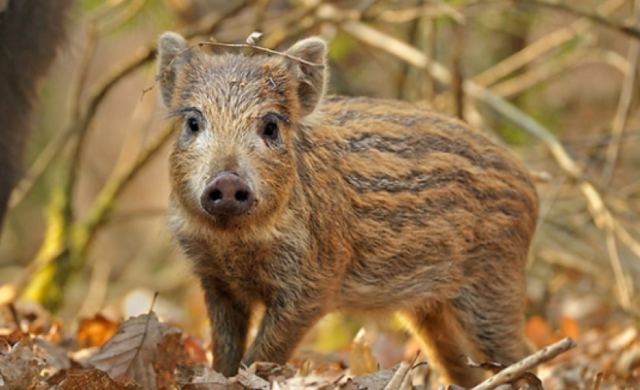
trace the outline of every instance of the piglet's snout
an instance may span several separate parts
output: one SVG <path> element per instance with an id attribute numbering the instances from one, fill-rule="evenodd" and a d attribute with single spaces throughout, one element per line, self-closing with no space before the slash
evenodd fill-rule
<path id="1" fill-rule="evenodd" d="M 204 210 L 211 215 L 216 216 L 229 216 L 242 214 L 248 211 L 252 207 L 255 197 L 248 184 L 245 180 L 236 174 L 231 172 L 222 172 L 209 183 L 204 190 L 201 196 L 200 202 Z"/>

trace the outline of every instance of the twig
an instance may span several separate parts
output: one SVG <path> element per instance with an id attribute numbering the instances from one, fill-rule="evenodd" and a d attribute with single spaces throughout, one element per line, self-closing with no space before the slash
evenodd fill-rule
<path id="1" fill-rule="evenodd" d="M 80 117 L 80 112 L 82 93 L 86 84 L 91 64 L 95 55 L 99 34 L 96 24 L 96 22 L 90 22 L 85 32 L 87 43 L 80 62 L 78 76 L 73 87 L 70 105 L 71 119 L 76 120 Z"/>
<path id="2" fill-rule="evenodd" d="M 633 26 L 621 24 L 617 23 L 606 18 L 601 15 L 584 11 L 569 5 L 568 3 L 553 2 L 545 0 L 515 0 L 516 3 L 528 4 L 554 9 L 591 20 L 591 21 L 601 25 L 610 29 L 616 30 L 635 39 L 640 39 L 640 29 Z"/>
<path id="3" fill-rule="evenodd" d="M 120 26 L 124 25 L 135 17 L 143 8 L 147 0 L 133 0 L 127 4 L 126 8 L 115 16 L 113 20 L 107 20 L 104 24 L 100 26 L 100 31 L 103 33 L 107 33 L 114 30 Z"/>
<path id="4" fill-rule="evenodd" d="M 110 226 L 117 224 L 121 224 L 130 222 L 138 219 L 157 218 L 166 216 L 166 210 L 163 206 L 163 208 L 154 208 L 135 210 L 128 212 L 124 213 L 120 213 L 117 215 L 114 214 L 110 219 Z"/>
<path id="5" fill-rule="evenodd" d="M 72 133 L 68 129 L 64 131 L 56 133 L 29 168 L 26 173 L 12 192 L 9 203 L 9 210 L 15 209 L 30 193 L 34 187 L 35 183 L 39 180 L 50 166 L 55 158 L 60 157 L 62 150 L 69 140 Z"/>
<path id="6" fill-rule="evenodd" d="M 402 389 L 402 384 L 407 376 L 411 368 L 411 364 L 402 361 L 392 377 L 386 385 L 385 384 L 384 390 L 393 390 Z"/>
<path id="7" fill-rule="evenodd" d="M 99 194 L 86 219 L 81 224 L 85 230 L 86 236 L 86 241 L 83 246 L 78 251 L 84 256 L 97 231 L 108 219 L 115 204 L 115 200 L 121 193 L 129 182 L 133 180 L 141 170 L 151 159 L 166 143 L 171 138 L 174 129 L 172 125 L 169 125 L 154 138 L 140 155 L 126 167 L 109 179 Z"/>
<path id="8" fill-rule="evenodd" d="M 583 47 L 575 52 L 564 55 L 542 63 L 523 73 L 496 84 L 492 88 L 493 91 L 502 97 L 507 98 L 518 94 L 535 85 L 551 78 L 568 70 L 577 65 L 582 64 L 587 52 Z"/>
<path id="9" fill-rule="evenodd" d="M 89 281 L 87 292 L 78 312 L 78 316 L 89 316 L 99 311 L 103 304 L 107 293 L 109 279 L 111 272 L 111 264 L 104 256 L 96 259 L 92 265 L 91 275 Z"/>
<path id="10" fill-rule="evenodd" d="M 303 59 L 299 57 L 293 56 L 285 52 L 282 52 L 264 47 L 248 44 L 237 44 L 214 42 L 198 42 L 198 46 L 214 46 L 234 48 L 249 48 L 265 52 L 271 54 L 282 56 L 289 59 L 311 66 L 316 67 L 324 67 L 325 65 L 321 63 L 314 63 Z"/>
<path id="11" fill-rule="evenodd" d="M 384 10 L 374 17 L 376 21 L 388 23 L 404 23 L 425 18 L 431 18 L 448 17 L 461 24 L 466 22 L 463 14 L 453 7 L 445 3 L 438 3 L 436 4 L 423 4 L 413 7 L 401 9 L 390 9 Z"/>
<path id="12" fill-rule="evenodd" d="M 464 26 L 459 24 L 454 27 L 453 37 L 454 43 L 452 63 L 453 73 L 452 87 L 453 91 L 455 112 L 456 117 L 464 121 L 465 103 L 465 92 L 463 87 L 465 78 L 462 67 L 465 41 L 465 33 Z"/>
<path id="13" fill-rule="evenodd" d="M 606 153 L 606 160 L 603 172 L 603 183 L 605 186 L 609 184 L 613 176 L 617 163 L 622 140 L 629 115 L 635 89 L 636 80 L 636 76 L 640 59 L 640 40 L 634 40 L 630 43 L 628 55 L 629 69 L 623 81 L 622 87 L 616 112 L 612 124 L 611 132 L 615 142 L 610 143 Z M 635 0 L 635 9 L 636 25 L 640 26 L 640 0 Z"/>
<path id="14" fill-rule="evenodd" d="M 398 368 L 392 377 L 386 385 L 385 384 L 384 390 L 390 390 L 403 389 L 407 386 L 403 386 L 407 381 L 409 379 L 408 374 L 415 368 L 415 364 L 419 356 L 418 352 L 414 357 L 411 363 L 401 362 Z"/>
<path id="15" fill-rule="evenodd" d="M 605 64 L 620 72 L 625 75 L 627 74 L 629 67 L 626 59 L 618 54 L 612 51 L 582 48 L 575 52 L 562 57 L 558 57 L 552 60 L 546 61 L 535 67 L 525 73 L 495 84 L 492 88 L 494 92 L 503 97 L 507 98 L 518 94 L 534 85 L 557 76 L 562 73 L 578 67 L 582 67 L 594 64 Z"/>
<path id="16" fill-rule="evenodd" d="M 622 264 L 618 252 L 616 240 L 612 227 L 607 227 L 606 232 L 606 244 L 608 255 L 616 282 L 616 290 L 617 288 L 619 302 L 622 307 L 626 309 L 630 309 L 632 304 L 631 300 L 633 295 L 632 286 L 626 278 Z"/>
<path id="17" fill-rule="evenodd" d="M 405 99 L 409 96 L 408 91 L 409 86 L 407 82 L 409 79 L 411 68 L 410 64 L 404 63 L 400 72 L 397 84 L 398 88 L 397 94 L 400 99 Z M 408 40 L 412 45 L 417 46 L 419 43 L 419 39 L 422 34 L 421 27 L 423 21 L 421 17 L 419 17 L 412 20 L 408 28 Z M 419 6 L 415 8 L 421 8 L 424 4 L 424 0 L 417 0 L 416 4 Z"/>
<path id="18" fill-rule="evenodd" d="M 15 325 L 17 330 L 21 332 L 25 332 L 24 331 L 21 324 L 20 317 L 18 313 L 14 303 L 12 302 L 11 302 L 7 304 L 12 320 L 13 321 Z"/>
<path id="19" fill-rule="evenodd" d="M 508 367 L 471 389 L 472 390 L 488 390 L 496 388 L 497 386 L 511 382 L 519 378 L 529 371 L 542 363 L 548 361 L 572 348 L 576 347 L 576 343 L 570 338 L 565 338 L 544 348 Z"/>
<path id="20" fill-rule="evenodd" d="M 587 19 L 583 18 L 573 22 L 568 26 L 554 31 L 542 37 L 526 47 L 494 65 L 492 67 L 473 77 L 473 81 L 481 85 L 486 86 L 491 85 L 529 63 L 539 58 L 544 54 L 572 40 L 576 35 L 586 32 L 593 24 Z M 598 8 L 598 12 L 604 15 L 608 15 L 624 4 L 627 0 L 609 0 Z"/>
<path id="21" fill-rule="evenodd" d="M 86 32 L 87 40 L 87 45 L 80 63 L 78 77 L 73 88 L 70 107 L 70 119 L 75 122 L 79 120 L 82 114 L 80 111 L 82 94 L 95 53 L 99 36 L 95 22 L 91 22 L 88 27 Z M 82 148 L 78 147 L 73 150 L 69 165 L 69 175 L 66 180 L 64 191 L 64 201 L 62 207 L 64 218 L 68 221 L 73 220 L 74 187 L 79 171 L 79 162 L 81 155 Z M 75 141 L 77 145 L 82 145 L 86 132 L 81 132 Z"/>
<path id="22" fill-rule="evenodd" d="M 600 390 L 602 382 L 604 376 L 603 372 L 600 371 L 596 373 L 594 377 L 593 382 L 592 390 Z"/>

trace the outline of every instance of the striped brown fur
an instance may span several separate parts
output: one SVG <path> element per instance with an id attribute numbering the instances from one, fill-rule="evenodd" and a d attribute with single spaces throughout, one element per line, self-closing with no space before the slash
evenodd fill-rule
<path id="1" fill-rule="evenodd" d="M 163 98 L 182 128 L 171 157 L 172 198 L 171 219 L 173 230 L 203 284 L 212 322 L 215 368 L 228 376 L 236 372 L 242 359 L 246 364 L 260 359 L 284 364 L 306 332 L 328 311 L 341 310 L 384 312 L 398 311 L 405 316 L 433 362 L 450 382 L 468 386 L 482 380 L 483 371 L 466 366 L 466 355 L 477 361 L 496 361 L 507 365 L 524 356 L 528 350 L 523 331 L 525 260 L 535 228 L 538 209 L 537 193 L 524 167 L 503 148 L 456 120 L 400 102 L 364 98 L 324 97 L 325 69 L 280 56 L 216 54 L 210 55 L 189 48 L 183 38 L 169 32 L 160 38 L 159 74 Z M 206 184 L 222 171 L 231 171 L 246 180 L 257 198 L 249 212 L 229 218 L 207 214 L 197 201 Z M 312 37 L 293 46 L 287 53 L 312 62 L 325 63 L 325 44 Z M 278 113 L 278 140 L 267 142 L 258 135 L 265 113 Z M 266 307 L 256 338 L 246 352 L 248 322 L 257 304 Z M 194 114 L 203 128 L 191 133 L 184 123 Z"/>

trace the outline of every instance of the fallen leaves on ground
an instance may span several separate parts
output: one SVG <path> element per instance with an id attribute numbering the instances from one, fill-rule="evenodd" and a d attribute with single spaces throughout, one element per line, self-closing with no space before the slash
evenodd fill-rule
<path id="1" fill-rule="evenodd" d="M 206 349 L 200 341 L 163 322 L 152 312 L 118 323 L 101 316 L 80 320 L 75 335 L 65 334 L 60 325 L 43 312 L 17 313 L 14 308 L 13 321 L 0 318 L 0 389 L 168 389 L 232 389 L 279 390 L 307 388 L 352 390 L 367 389 L 431 389 L 433 371 L 425 359 L 417 356 L 410 362 L 405 361 L 391 368 L 381 369 L 371 349 L 371 337 L 362 330 L 354 340 L 346 359 L 349 367 L 344 367 L 344 357 L 325 358 L 323 363 L 298 360 L 284 366 L 268 363 L 258 363 L 242 368 L 236 377 L 227 378 L 211 368 Z M 593 330 L 584 332 L 569 318 L 561 320 L 559 329 L 555 331 L 541 318 L 534 317 L 528 321 L 527 332 L 535 344 L 555 341 L 564 336 L 578 337 L 578 347 L 539 367 L 536 375 L 529 373 L 519 379 L 518 384 L 540 389 L 540 379 L 545 387 L 551 389 L 580 388 L 640 388 L 640 334 L 634 326 L 613 331 Z M 469 361 L 470 365 L 487 365 L 491 363 Z"/>

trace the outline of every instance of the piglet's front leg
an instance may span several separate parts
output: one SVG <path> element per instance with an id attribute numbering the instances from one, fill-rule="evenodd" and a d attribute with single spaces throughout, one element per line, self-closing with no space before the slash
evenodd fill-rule
<path id="1" fill-rule="evenodd" d="M 244 350 L 247 336 L 250 315 L 249 307 L 213 284 L 203 280 L 203 287 L 205 291 L 205 297 L 208 309 L 212 327 L 213 359 L 213 369 L 229 377 L 237 373 Z"/>
<path id="2" fill-rule="evenodd" d="M 257 361 L 266 361 L 281 364 L 286 363 L 299 343 L 307 332 L 325 313 L 322 305 L 318 305 L 319 298 L 312 299 L 298 295 L 288 294 L 279 294 L 268 306 L 255 339 L 242 362 L 248 366 Z"/>

